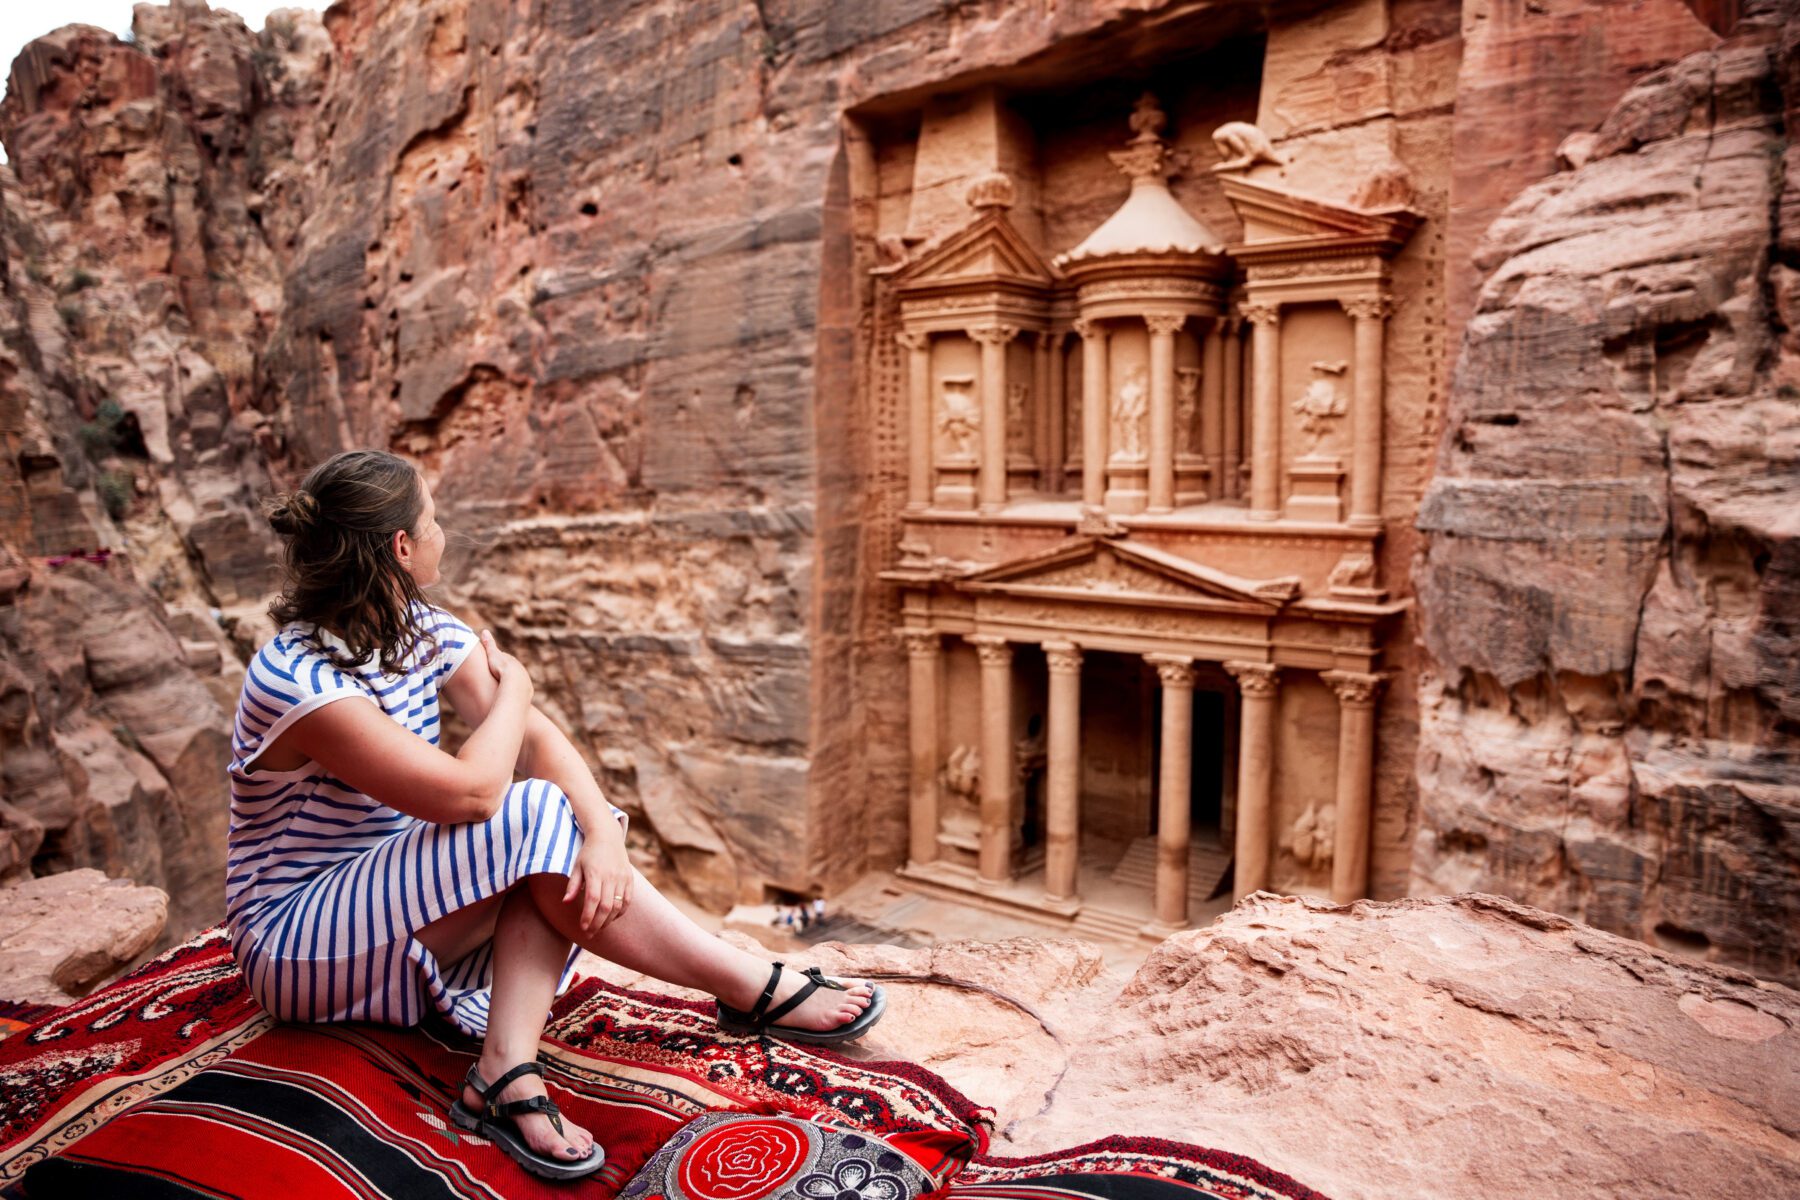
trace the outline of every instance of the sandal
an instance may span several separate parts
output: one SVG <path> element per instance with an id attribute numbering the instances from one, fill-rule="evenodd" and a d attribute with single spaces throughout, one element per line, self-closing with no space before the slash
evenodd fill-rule
<path id="1" fill-rule="evenodd" d="M 783 969 L 783 962 L 774 962 L 769 979 L 754 1007 L 747 1012 L 718 1001 L 717 1006 L 719 1029 L 733 1033 L 766 1035 L 793 1041 L 825 1044 L 851 1041 L 864 1035 L 880 1018 L 885 1008 L 885 991 L 878 985 L 872 985 L 871 1003 L 858 1017 L 830 1030 L 817 1031 L 776 1025 L 776 1021 L 793 1011 L 811 995 L 822 988 L 847 991 L 850 986 L 824 976 L 816 966 L 801 972 L 808 979 L 794 994 L 770 1010 L 769 1005 Z"/>
<path id="2" fill-rule="evenodd" d="M 465 1081 L 484 1104 L 479 1112 L 465 1107 L 460 1095 L 450 1106 L 450 1118 L 459 1128 L 495 1142 L 526 1170 L 541 1177 L 558 1180 L 579 1178 L 598 1170 L 605 1162 L 605 1155 L 597 1141 L 585 1158 L 571 1160 L 555 1158 L 536 1151 L 519 1135 L 516 1117 L 528 1113 L 541 1113 L 547 1116 L 559 1135 L 565 1136 L 558 1106 L 545 1095 L 503 1103 L 488 1099 L 525 1074 L 543 1075 L 543 1068 L 535 1061 L 528 1061 L 511 1069 L 489 1085 L 481 1081 L 477 1065 L 472 1065 Z"/>

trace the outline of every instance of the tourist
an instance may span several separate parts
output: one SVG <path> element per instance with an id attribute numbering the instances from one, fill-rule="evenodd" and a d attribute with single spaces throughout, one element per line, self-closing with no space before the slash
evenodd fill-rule
<path id="1" fill-rule="evenodd" d="M 580 948 L 637 971 L 716 995 L 723 1028 L 805 1041 L 836 1042 L 862 1036 L 882 1014 L 881 988 L 783 969 L 716 939 L 691 922 L 629 864 L 622 813 L 608 804 L 573 744 L 532 704 L 533 682 L 518 660 L 421 595 L 438 580 L 444 538 L 429 488 L 410 463 L 381 451 L 351 451 L 331 458 L 270 507 L 270 522 L 285 544 L 286 586 L 270 611 L 281 628 L 249 665 L 235 720 L 226 915 L 235 955 L 257 1000 L 277 1018 L 298 1021 L 365 1020 L 411 1026 L 435 1010 L 483 1045 L 450 1115 L 457 1125 L 496 1142 L 530 1171 L 549 1178 L 572 1178 L 596 1171 L 605 1157 L 589 1131 L 563 1119 L 547 1095 L 535 1056 L 551 1002 L 568 984 Z M 455 755 L 439 747 L 439 695 L 474 731 Z"/>

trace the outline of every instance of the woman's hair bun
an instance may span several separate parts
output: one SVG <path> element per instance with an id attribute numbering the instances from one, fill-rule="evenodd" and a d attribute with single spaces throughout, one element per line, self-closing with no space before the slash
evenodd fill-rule
<path id="1" fill-rule="evenodd" d="M 291 537 L 305 533 L 316 527 L 320 518 L 318 500 L 304 488 L 279 495 L 268 504 L 268 518 L 273 529 L 278 534 Z"/>

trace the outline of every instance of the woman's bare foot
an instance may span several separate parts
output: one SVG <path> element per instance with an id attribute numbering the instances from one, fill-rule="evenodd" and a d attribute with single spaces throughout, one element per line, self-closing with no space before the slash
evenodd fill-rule
<path id="1" fill-rule="evenodd" d="M 556 1159 L 577 1162 L 587 1157 L 595 1140 L 587 1130 L 564 1115 L 562 1119 L 563 1134 L 559 1135 L 547 1116 L 538 1112 L 502 1119 L 515 1121 L 521 1136 L 534 1151 Z M 548 1094 L 543 1079 L 536 1074 L 525 1074 L 489 1098 L 499 1104 Z M 491 1063 L 484 1054 L 478 1065 L 482 1080 L 496 1080 L 517 1063 Z M 474 1112 L 483 1112 L 483 1105 L 472 1089 L 465 1084 L 462 1093 L 462 1105 Z"/>
<path id="2" fill-rule="evenodd" d="M 838 980 L 848 985 L 847 991 L 824 987 L 816 989 L 797 1008 L 778 1019 L 774 1024 L 784 1027 L 820 1032 L 831 1030 L 855 1020 L 871 1003 L 874 991 L 865 981 Z M 755 981 L 739 988 L 738 994 L 720 996 L 726 1004 L 746 1012 L 752 1010 L 767 983 L 770 964 L 758 964 L 754 969 Z M 772 1010 L 809 982 L 805 974 L 785 965 L 767 1009 Z"/>

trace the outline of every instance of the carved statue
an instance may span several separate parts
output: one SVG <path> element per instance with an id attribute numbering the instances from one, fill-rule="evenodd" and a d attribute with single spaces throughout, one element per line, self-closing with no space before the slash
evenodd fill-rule
<path id="1" fill-rule="evenodd" d="M 1309 453 L 1317 450 L 1320 441 L 1333 420 L 1342 416 L 1346 410 L 1347 402 L 1338 383 L 1349 365 L 1346 361 L 1330 361 L 1317 361 L 1311 364 L 1314 377 L 1304 390 L 1292 403 L 1293 411 L 1299 415 L 1301 427 L 1310 437 Z"/>
<path id="2" fill-rule="evenodd" d="M 1214 131 L 1213 139 L 1221 154 L 1229 157 L 1211 168 L 1214 173 L 1242 170 L 1263 162 L 1279 166 L 1286 164 L 1288 160 L 1273 149 L 1267 135 L 1257 126 L 1247 122 L 1236 121 L 1223 124 Z"/>
<path id="3" fill-rule="evenodd" d="M 1368 554 L 1345 554 L 1334 566 L 1329 574 L 1327 584 L 1330 590 L 1350 589 L 1365 590 L 1375 587 L 1376 567 L 1374 559 Z"/>
<path id="4" fill-rule="evenodd" d="M 1138 364 L 1132 368 L 1116 397 L 1113 412 L 1113 430 L 1114 458 L 1125 461 L 1137 461 L 1147 457 L 1143 442 L 1143 423 L 1147 414 L 1148 398 L 1147 368 Z"/>
<path id="5" fill-rule="evenodd" d="M 980 764 L 978 753 L 974 747 L 966 745 L 958 745 L 950 753 L 940 772 L 940 784 L 946 792 L 972 802 L 977 798 L 979 790 Z"/>
<path id="6" fill-rule="evenodd" d="M 1021 381 L 1008 384 L 1007 399 L 1007 442 L 1012 450 L 1028 450 L 1030 442 L 1030 429 L 1027 423 L 1027 401 L 1030 387 Z"/>
<path id="7" fill-rule="evenodd" d="M 938 424 L 939 433 L 948 444 L 947 459 L 973 461 L 976 457 L 976 439 L 980 429 L 981 417 L 980 410 L 974 396 L 975 377 L 971 376 L 948 376 L 943 378 Z"/>
<path id="8" fill-rule="evenodd" d="M 1198 368 L 1190 367 L 1177 368 L 1176 412 L 1177 418 L 1177 452 L 1186 453 L 1194 449 L 1195 433 L 1195 421 L 1201 372 Z"/>
<path id="9" fill-rule="evenodd" d="M 1329 865 L 1332 860 L 1335 831 L 1335 808 L 1331 806 L 1320 809 L 1315 805 L 1311 805 L 1297 818 L 1284 841 L 1284 846 L 1301 865 L 1315 870 Z"/>

